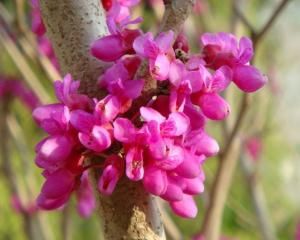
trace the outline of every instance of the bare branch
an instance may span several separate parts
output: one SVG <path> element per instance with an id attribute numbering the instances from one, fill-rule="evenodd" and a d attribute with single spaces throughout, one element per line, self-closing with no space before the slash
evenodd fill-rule
<path id="1" fill-rule="evenodd" d="M 290 0 L 282 0 L 280 4 L 278 6 L 274 11 L 269 19 L 262 29 L 255 35 L 254 34 L 253 40 L 255 45 L 257 45 L 258 41 L 262 39 L 271 27 L 272 27 L 279 15 L 285 8 Z"/>
<path id="2" fill-rule="evenodd" d="M 7 33 L 6 33 L 4 29 L 0 28 L 0 37 L 1 43 L 4 47 L 22 74 L 26 82 L 35 93 L 38 97 L 41 102 L 45 103 L 49 102 L 51 98 L 39 81 L 37 77 L 28 64 L 26 60 Z"/>
<path id="3" fill-rule="evenodd" d="M 237 162 L 238 156 L 237 151 L 235 145 L 237 144 L 238 138 L 239 133 L 244 122 L 245 116 L 249 107 L 250 95 L 244 93 L 243 97 L 236 120 L 230 134 L 223 151 L 219 156 L 219 164 L 216 176 L 215 177 L 210 195 L 210 200 L 208 208 L 205 215 L 204 221 L 202 227 L 202 232 L 204 235 L 206 240 L 215 240 L 219 239 L 222 219 L 225 204 L 229 189 L 231 185 L 232 179 Z M 266 33 L 270 28 L 275 21 L 279 14 L 287 4 L 288 0 L 283 0 L 279 6 L 274 10 L 274 12 L 262 30 L 257 33 L 253 32 L 253 28 L 249 26 L 252 29 L 248 29 L 252 32 L 252 39 L 255 49 L 259 42 Z"/>
<path id="4" fill-rule="evenodd" d="M 190 14 L 193 6 L 195 2 L 195 0 L 164 0 L 165 7 L 165 11 L 162 22 L 160 30 L 160 32 L 162 32 L 170 30 L 174 31 L 175 35 L 177 36 L 177 35 L 180 31 L 183 25 L 183 24 Z"/>

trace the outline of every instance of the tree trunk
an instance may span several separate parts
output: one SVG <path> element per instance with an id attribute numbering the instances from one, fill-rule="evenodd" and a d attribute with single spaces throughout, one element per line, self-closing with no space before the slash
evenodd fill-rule
<path id="1" fill-rule="evenodd" d="M 103 71 L 105 65 L 90 55 L 90 44 L 97 39 L 108 34 L 105 18 L 105 14 L 100 0 L 40 0 L 42 15 L 47 31 L 47 35 L 50 39 L 52 43 L 63 73 L 71 73 L 74 79 L 79 79 L 81 82 L 81 92 L 87 94 L 91 97 L 99 97 L 103 96 L 96 84 L 97 78 Z M 100 195 L 97 189 L 98 174 L 96 170 L 92 170 L 92 175 L 94 187 L 98 202 L 98 208 L 97 212 L 103 221 L 105 239 L 109 240 L 130 239 L 161 240 L 165 239 L 164 231 L 157 206 L 154 198 L 144 191 L 142 184 L 130 181 L 125 176 L 121 179 L 112 195 L 108 197 Z"/>

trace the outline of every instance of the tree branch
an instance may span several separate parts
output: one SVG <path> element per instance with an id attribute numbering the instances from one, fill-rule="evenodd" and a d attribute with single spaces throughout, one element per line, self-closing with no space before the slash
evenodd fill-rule
<path id="1" fill-rule="evenodd" d="M 169 31 L 167 30 L 171 30 L 175 33 L 176 37 L 180 31 L 183 25 L 183 24 L 190 14 L 193 6 L 195 2 L 195 0 L 164 0 L 165 8 L 165 12 L 162 21 L 160 32 Z"/>
<path id="2" fill-rule="evenodd" d="M 97 60 L 89 54 L 89 47 L 92 42 L 100 37 L 108 34 L 104 16 L 105 14 L 99 0 L 86 0 L 84 1 L 72 0 L 63 1 L 59 0 L 41 0 L 42 15 L 47 29 L 47 33 L 53 44 L 55 52 L 58 58 L 64 73 L 71 73 L 75 79 L 81 79 L 81 91 L 92 97 L 104 96 L 95 85 L 98 77 L 105 67 L 105 65 Z M 96 191 L 99 204 L 100 215 L 103 220 L 105 239 L 109 240 L 122 239 L 136 239 L 159 240 L 165 239 L 164 232 L 158 209 L 153 198 L 146 193 L 141 183 L 129 181 L 125 176 L 119 182 L 113 194 L 110 197 L 102 196 Z M 171 29 L 178 33 L 179 28 L 186 18 L 189 11 L 185 7 L 190 6 L 191 0 L 187 1 L 174 0 L 166 12 L 168 15 L 164 17 L 163 31 Z M 98 171 L 92 170 L 91 172 L 95 187 L 99 175 Z M 147 90 L 155 89 L 157 85 L 150 85 Z M 148 72 L 147 66 L 143 71 Z"/>
<path id="3" fill-rule="evenodd" d="M 261 233 L 264 240 L 276 240 L 277 238 L 268 211 L 266 204 L 265 195 L 261 185 L 259 181 L 257 170 L 252 168 L 247 165 L 251 164 L 242 153 L 240 157 L 241 159 L 241 167 L 244 174 L 246 180 L 245 184 L 247 185 L 249 191 L 256 215 L 259 229 Z"/>
<path id="4" fill-rule="evenodd" d="M 218 240 L 220 235 L 221 228 L 221 224 L 224 208 L 228 193 L 232 182 L 232 178 L 237 164 L 239 154 L 238 153 L 239 149 L 235 145 L 237 144 L 238 138 L 239 133 L 244 122 L 245 116 L 249 107 L 250 95 L 244 93 L 243 97 L 236 120 L 230 134 L 223 151 L 219 156 L 219 164 L 210 195 L 210 201 L 205 215 L 204 220 L 202 227 L 202 232 L 206 240 Z M 277 7 L 267 23 L 258 33 L 253 32 L 253 28 L 249 29 L 252 34 L 252 38 L 253 44 L 255 49 L 262 38 L 270 28 L 286 5 L 289 0 L 283 0 L 281 4 Z M 248 25 L 246 22 L 246 26 Z"/>

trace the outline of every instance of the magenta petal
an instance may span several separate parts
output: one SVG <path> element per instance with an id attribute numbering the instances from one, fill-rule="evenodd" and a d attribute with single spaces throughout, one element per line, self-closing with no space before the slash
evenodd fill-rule
<path id="1" fill-rule="evenodd" d="M 215 93 L 205 93 L 200 96 L 198 103 L 202 110 L 205 116 L 213 120 L 222 120 L 228 116 L 230 112 L 230 107 L 229 105 L 222 97 Z"/>
<path id="2" fill-rule="evenodd" d="M 68 200 L 70 196 L 70 193 L 64 194 L 62 195 L 58 198 L 48 198 L 42 193 L 38 196 L 37 200 L 37 204 L 39 208 L 46 210 L 51 210 L 56 209 L 63 206 Z"/>
<path id="3" fill-rule="evenodd" d="M 143 179 L 143 183 L 146 190 L 147 191 L 152 194 L 158 196 L 165 193 L 167 186 L 167 177 L 165 171 L 161 171 L 160 169 L 154 167 L 150 167 L 145 170 L 144 178 Z"/>
<path id="4" fill-rule="evenodd" d="M 187 134 L 185 138 L 185 142 L 184 146 L 187 147 L 198 154 L 203 154 L 208 157 L 209 157 L 213 156 L 217 154 L 219 150 L 219 146 L 216 140 L 211 137 L 207 134 L 201 129 L 197 130 L 191 131 Z"/>
<path id="5" fill-rule="evenodd" d="M 165 117 L 163 116 L 157 111 L 151 108 L 147 107 L 141 107 L 140 110 L 141 115 L 144 121 L 148 122 L 153 121 L 157 121 L 155 122 L 162 123 L 164 120 L 165 122 Z"/>
<path id="6" fill-rule="evenodd" d="M 144 81 L 142 80 L 132 80 L 124 82 L 124 88 L 126 96 L 131 99 L 135 99 L 141 95 L 142 90 L 144 86 Z"/>
<path id="7" fill-rule="evenodd" d="M 128 143 L 133 142 L 137 131 L 135 128 L 135 127 L 131 121 L 127 119 L 123 118 L 118 118 L 114 121 L 113 126 L 114 124 L 114 137 L 119 141 L 124 143 Z"/>
<path id="8" fill-rule="evenodd" d="M 130 148 L 126 155 L 126 174 L 128 178 L 134 181 L 138 181 L 142 179 L 144 175 L 143 158 L 143 153 L 142 149 L 136 148 Z"/>
<path id="9" fill-rule="evenodd" d="M 190 121 L 188 117 L 183 113 L 177 112 L 175 112 L 170 114 L 168 119 L 167 121 L 173 122 L 176 130 L 175 129 L 174 136 L 179 136 L 183 134 L 188 130 L 190 123 Z"/>
<path id="10" fill-rule="evenodd" d="M 79 139 L 82 144 L 87 148 L 92 150 L 96 152 L 101 152 L 106 149 L 110 147 L 111 143 L 111 137 L 108 131 L 104 128 L 96 125 L 95 127 L 94 125 L 92 132 L 87 134 L 83 133 L 79 133 Z"/>
<path id="11" fill-rule="evenodd" d="M 58 135 L 58 136 L 47 137 L 39 147 L 38 155 L 42 157 L 48 161 L 57 162 L 62 162 L 68 157 L 71 152 L 72 146 L 68 138 L 62 135 Z"/>
<path id="12" fill-rule="evenodd" d="M 145 50 L 146 43 L 150 41 L 151 43 L 153 40 L 153 36 L 150 32 L 136 38 L 133 43 L 133 47 L 136 53 L 141 56 L 143 57 L 147 57 Z"/>
<path id="13" fill-rule="evenodd" d="M 162 198 L 167 201 L 172 201 L 170 202 L 177 201 L 181 201 L 183 198 L 183 192 L 181 188 L 176 184 L 175 183 L 171 183 L 169 182 L 167 186 L 167 188 L 164 194 L 160 196 Z"/>
<path id="14" fill-rule="evenodd" d="M 58 114 L 62 115 L 64 111 L 64 105 L 62 104 L 58 104 L 51 104 L 38 107 L 34 110 L 32 114 L 35 121 L 39 124 L 41 124 L 44 120 L 51 119 L 53 115 L 57 115 Z"/>
<path id="15" fill-rule="evenodd" d="M 190 84 L 190 88 L 192 92 L 197 92 L 201 90 L 202 90 L 203 86 L 203 81 L 200 74 L 199 75 L 199 71 L 188 71 L 185 76 L 185 81 L 186 81 Z"/>
<path id="16" fill-rule="evenodd" d="M 213 79 L 210 86 L 210 91 L 215 92 L 219 92 L 223 91 L 228 87 L 231 82 L 232 78 L 232 72 L 230 68 L 226 66 L 222 66 L 216 71 L 213 77 Z"/>
<path id="17" fill-rule="evenodd" d="M 150 62 L 150 69 L 152 74 L 157 80 L 162 81 L 167 79 L 168 77 L 170 66 L 170 61 L 168 57 L 164 54 L 159 54 L 155 60 L 154 62 Z"/>
<path id="18" fill-rule="evenodd" d="M 79 131 L 85 133 L 89 133 L 92 129 L 95 123 L 95 119 L 93 115 L 82 110 L 74 110 L 76 111 L 72 111 L 71 114 L 70 121 L 73 126 L 74 127 Z"/>
<path id="19" fill-rule="evenodd" d="M 170 205 L 173 211 L 178 215 L 185 218 L 195 218 L 197 214 L 198 211 L 197 206 L 192 196 L 186 195 L 184 193 L 183 198 L 181 201 L 178 201 L 170 202 Z"/>
<path id="20" fill-rule="evenodd" d="M 122 39 L 120 35 L 109 35 L 111 36 L 106 36 L 101 38 L 93 43 L 91 47 L 91 51 L 92 55 L 101 60 L 109 62 L 114 61 L 120 58 L 124 53 L 123 44 Z"/>
<path id="21" fill-rule="evenodd" d="M 266 76 L 261 73 L 258 69 L 252 66 L 238 65 L 240 66 L 235 67 L 234 70 L 233 80 L 236 85 L 242 90 L 247 93 L 256 91 L 262 87 L 266 84 L 268 80 Z"/>
<path id="22" fill-rule="evenodd" d="M 189 117 L 190 121 L 190 126 L 192 130 L 195 129 L 200 129 L 204 127 L 206 119 L 205 118 L 202 112 L 198 109 L 192 104 L 186 104 L 184 109 L 184 113 Z"/>
<path id="23" fill-rule="evenodd" d="M 103 171 L 98 183 L 98 187 L 100 192 L 105 195 L 111 195 L 114 190 L 119 179 L 119 174 L 117 169 L 112 165 L 107 165 Z"/>
<path id="24" fill-rule="evenodd" d="M 170 65 L 169 72 L 169 79 L 170 81 L 174 86 L 178 87 L 182 79 L 183 75 L 185 71 L 185 66 L 180 60 L 176 59 L 177 60 L 172 61 Z"/>
<path id="25" fill-rule="evenodd" d="M 187 151 L 185 151 L 184 154 L 184 160 L 174 171 L 179 175 L 186 178 L 194 178 L 198 176 L 201 172 L 198 162 L 198 160 L 196 156 Z"/>
<path id="26" fill-rule="evenodd" d="M 109 95 L 107 96 L 96 104 L 95 111 L 96 115 L 100 117 L 98 118 L 101 118 L 101 123 L 104 124 L 111 121 L 119 114 L 120 108 L 120 103 L 117 97 L 112 95 Z"/>
<path id="27" fill-rule="evenodd" d="M 170 30 L 170 31 L 161 33 L 155 38 L 155 42 L 156 42 L 161 52 L 166 53 L 172 46 L 174 40 L 174 32 Z"/>
<path id="28" fill-rule="evenodd" d="M 254 54 L 252 42 L 249 38 L 245 37 L 242 37 L 240 40 L 239 45 L 239 63 L 241 64 L 245 64 L 249 62 L 252 58 Z"/>
<path id="29" fill-rule="evenodd" d="M 87 172 L 84 172 L 81 177 L 81 182 L 80 186 L 77 191 L 77 209 L 80 215 L 80 216 L 85 217 L 85 218 L 90 216 L 95 208 L 96 203 L 95 200 L 95 196 L 94 198 L 92 187 L 89 181 Z"/>
<path id="30" fill-rule="evenodd" d="M 166 155 L 164 159 L 158 160 L 156 162 L 158 166 L 162 169 L 167 170 L 172 170 L 174 169 L 181 164 L 184 160 L 184 151 L 181 147 L 173 145 L 168 145 L 168 150 Z"/>
<path id="31" fill-rule="evenodd" d="M 204 184 L 203 182 L 204 180 L 202 176 L 191 179 L 185 179 L 186 186 L 184 190 L 184 193 L 191 195 L 196 195 L 202 193 L 204 190 Z"/>
<path id="32" fill-rule="evenodd" d="M 57 171 L 47 177 L 46 181 L 43 185 L 41 192 L 48 198 L 60 198 L 62 195 L 67 194 L 72 191 L 73 187 L 74 187 L 75 181 L 74 176 L 68 171 L 62 169 L 62 170 Z"/>

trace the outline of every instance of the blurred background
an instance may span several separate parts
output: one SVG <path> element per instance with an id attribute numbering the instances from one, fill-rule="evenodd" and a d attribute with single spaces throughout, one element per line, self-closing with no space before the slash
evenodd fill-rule
<path id="1" fill-rule="evenodd" d="M 265 230 L 271 235 L 271 239 L 300 239 L 300 97 L 299 93 L 300 85 L 300 1 L 290 0 L 263 37 L 256 45 L 255 65 L 269 76 L 269 84 L 257 93 L 253 94 L 241 135 L 242 149 L 238 154 L 239 162 L 226 204 L 222 227 L 223 239 L 265 239 Z M 33 122 L 31 115 L 32 110 L 41 103 L 50 103 L 55 101 L 52 84 L 54 80 L 60 79 L 59 67 L 48 39 L 41 32 L 37 9 L 26 0 L 0 0 L 0 103 L 1 107 L 0 124 L 0 239 L 22 240 L 27 239 L 98 239 L 101 234 L 99 219 L 94 215 L 82 219 L 77 212 L 76 200 L 72 199 L 64 209 L 48 212 L 40 211 L 35 205 L 35 199 L 39 192 L 42 182 L 41 170 L 34 163 L 35 154 L 34 149 L 35 145 L 44 135 Z M 197 0 L 193 13 L 185 24 L 184 31 L 188 36 L 192 51 L 199 50 L 199 38 L 203 32 L 232 32 L 239 36 L 249 36 L 263 27 L 270 18 L 281 1 L 273 0 L 229 0 L 225 1 L 213 0 Z M 168 218 L 168 226 L 176 225 L 174 232 L 178 231 L 186 239 L 192 239 L 200 231 L 204 210 L 207 205 L 209 190 L 216 171 L 217 159 L 209 159 L 206 164 L 206 192 L 197 198 L 199 206 L 199 212 L 196 219 L 188 220 L 176 217 L 167 208 L 165 214 Z M 143 1 L 134 10 L 134 16 L 143 16 L 144 20 L 141 27 L 145 30 L 156 31 L 163 13 L 163 4 L 161 0 Z M 230 126 L 235 119 L 242 96 L 233 85 L 225 94 L 232 107 L 232 112 L 225 124 Z M 216 123 L 209 125 L 209 132 L 219 140 L 222 149 L 224 142 L 224 123 Z"/>

